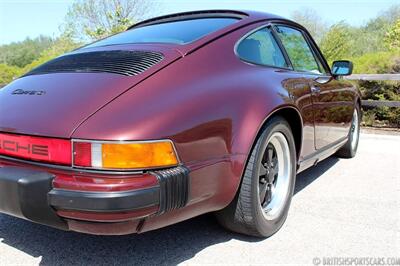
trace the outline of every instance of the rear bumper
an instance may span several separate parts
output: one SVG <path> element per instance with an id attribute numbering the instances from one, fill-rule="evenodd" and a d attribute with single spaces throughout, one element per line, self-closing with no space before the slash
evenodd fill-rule
<path id="1" fill-rule="evenodd" d="M 71 230 L 95 234 L 123 234 L 136 232 L 143 218 L 162 214 L 173 209 L 178 209 L 186 206 L 189 198 L 189 170 L 181 165 L 175 168 L 131 176 L 129 180 L 134 183 L 136 179 L 143 183 L 143 179 L 150 178 L 156 178 L 157 182 L 149 187 L 142 187 L 128 191 L 101 191 L 101 184 L 96 186 L 96 191 L 73 190 L 60 187 L 55 188 L 52 182 L 60 176 L 60 173 L 33 168 L 2 164 L 0 160 L 0 212 L 41 224 L 65 230 Z M 102 175 L 95 180 L 102 184 L 102 180 L 115 178 Z M 105 190 L 110 188 L 104 186 Z M 75 173 L 71 172 L 71 176 Z M 65 176 L 64 172 L 61 176 Z"/>

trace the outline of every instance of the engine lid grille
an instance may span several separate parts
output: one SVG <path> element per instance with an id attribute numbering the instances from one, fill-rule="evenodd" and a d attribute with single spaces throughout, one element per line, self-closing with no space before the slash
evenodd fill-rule
<path id="1" fill-rule="evenodd" d="M 128 76 L 137 76 L 163 60 L 164 56 L 161 53 L 149 51 L 128 51 L 116 50 L 114 51 L 101 51 L 81 53 L 71 54 L 65 55 L 54 59 L 28 72 L 25 76 L 32 75 L 51 73 L 76 72 L 104 72 L 118 74 Z"/>

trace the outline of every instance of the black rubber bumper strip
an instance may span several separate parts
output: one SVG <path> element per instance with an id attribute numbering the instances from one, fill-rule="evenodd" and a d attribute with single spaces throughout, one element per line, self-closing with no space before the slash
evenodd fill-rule
<path id="1" fill-rule="evenodd" d="M 10 166 L 0 167 L 0 212 L 41 224 L 43 224 L 60 229 L 68 230 L 68 227 L 66 223 L 56 215 L 55 211 L 48 205 L 47 196 L 48 192 L 52 189 L 52 181 L 54 177 L 52 174 L 36 170 Z"/>
<path id="2" fill-rule="evenodd" d="M 149 172 L 158 178 L 160 186 L 160 206 L 158 214 L 162 214 L 173 210 L 183 208 L 188 204 L 190 192 L 190 184 L 189 169 L 182 165 L 177 167 L 169 169 L 152 172 Z"/>
<path id="3" fill-rule="evenodd" d="M 54 189 L 49 192 L 48 197 L 50 205 L 58 209 L 76 210 L 80 211 L 103 212 L 131 211 L 159 205 L 160 197 L 160 190 L 158 186 L 149 188 L 125 192 L 81 192 L 58 189 Z"/>

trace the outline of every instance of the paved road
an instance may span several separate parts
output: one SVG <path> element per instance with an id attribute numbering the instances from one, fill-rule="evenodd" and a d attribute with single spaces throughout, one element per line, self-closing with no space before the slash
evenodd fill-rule
<path id="1" fill-rule="evenodd" d="M 0 214 L 0 265 L 19 264 L 27 265 L 36 264 L 89 264 L 139 264 L 166 265 L 182 263 L 187 264 L 263 264 L 312 264 L 314 257 L 330 257 L 334 256 L 355 257 L 400 257 L 400 136 L 391 136 L 362 134 L 358 156 L 354 159 L 348 160 L 333 158 L 328 159 L 298 176 L 295 194 L 287 222 L 279 232 L 268 239 L 262 240 L 247 237 L 227 232 L 218 226 L 212 215 L 205 215 L 170 227 L 140 235 L 117 237 L 98 237 L 58 231 Z"/>

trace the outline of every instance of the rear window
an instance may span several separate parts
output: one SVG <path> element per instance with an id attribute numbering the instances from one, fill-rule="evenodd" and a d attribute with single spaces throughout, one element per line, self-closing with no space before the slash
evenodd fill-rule
<path id="1" fill-rule="evenodd" d="M 194 19 L 170 22 L 134 28 L 130 30 L 120 33 L 86 46 L 85 48 L 119 44 L 142 43 L 163 43 L 184 44 L 192 42 L 211 33 L 228 26 L 238 21 L 236 18 L 202 18 L 200 19 Z"/>

